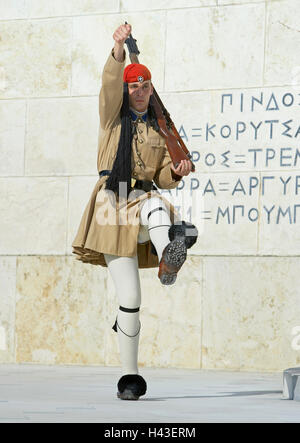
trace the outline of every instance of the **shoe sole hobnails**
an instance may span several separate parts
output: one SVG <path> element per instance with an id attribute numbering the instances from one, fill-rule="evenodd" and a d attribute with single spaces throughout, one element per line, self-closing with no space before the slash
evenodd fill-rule
<path id="1" fill-rule="evenodd" d="M 161 261 L 162 265 L 159 270 L 159 275 L 160 280 L 163 285 L 171 285 L 175 283 L 177 277 L 177 273 L 185 261 L 187 256 L 187 249 L 184 240 L 175 239 L 166 246 L 163 252 Z"/>
<path id="2" fill-rule="evenodd" d="M 139 398 L 139 396 L 135 394 L 129 389 L 124 389 L 123 393 L 117 392 L 117 397 L 123 400 L 138 400 Z"/>

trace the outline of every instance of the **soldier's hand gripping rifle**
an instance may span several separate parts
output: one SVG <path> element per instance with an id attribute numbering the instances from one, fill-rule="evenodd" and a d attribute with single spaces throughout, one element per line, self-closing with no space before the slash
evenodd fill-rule
<path id="1" fill-rule="evenodd" d="M 192 157 L 179 134 L 169 114 L 158 95 L 154 87 L 153 88 L 153 93 L 150 98 L 150 102 L 153 106 L 156 114 L 160 135 L 164 137 L 166 141 L 166 145 L 175 168 L 177 168 L 182 160 L 190 160 L 192 164 L 191 172 L 195 172 L 195 166 L 191 160 Z M 139 63 L 138 58 L 139 51 L 135 40 L 130 33 L 130 35 L 125 42 L 128 48 L 131 63 Z"/>

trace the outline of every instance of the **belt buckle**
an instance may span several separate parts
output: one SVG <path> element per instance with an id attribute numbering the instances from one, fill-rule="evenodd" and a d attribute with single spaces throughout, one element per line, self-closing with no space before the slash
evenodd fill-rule
<path id="1" fill-rule="evenodd" d="M 131 187 L 134 188 L 136 181 L 136 179 L 132 178 L 131 179 Z"/>

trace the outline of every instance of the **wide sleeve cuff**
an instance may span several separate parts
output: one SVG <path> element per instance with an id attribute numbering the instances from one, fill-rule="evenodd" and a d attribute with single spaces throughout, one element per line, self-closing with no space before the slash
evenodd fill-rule
<path id="1" fill-rule="evenodd" d="M 177 187 L 181 180 L 183 176 L 179 176 L 172 172 L 171 165 L 172 161 L 168 151 L 165 146 L 165 152 L 160 165 L 154 176 L 154 181 L 157 186 L 161 189 L 172 189 Z"/>

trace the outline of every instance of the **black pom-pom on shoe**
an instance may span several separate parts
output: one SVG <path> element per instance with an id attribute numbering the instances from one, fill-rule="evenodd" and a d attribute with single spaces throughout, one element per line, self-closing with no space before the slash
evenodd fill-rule
<path id="1" fill-rule="evenodd" d="M 121 377 L 117 384 L 118 390 L 117 397 L 124 400 L 138 400 L 140 396 L 144 395 L 146 392 L 147 386 L 146 382 L 143 377 L 137 374 L 129 374 Z"/>
<path id="2" fill-rule="evenodd" d="M 183 221 L 178 221 L 171 225 L 168 232 L 170 241 L 172 241 L 177 238 L 180 239 L 184 239 L 186 247 L 188 250 L 190 248 L 196 243 L 198 235 L 198 231 L 194 224 L 181 220 Z"/>

